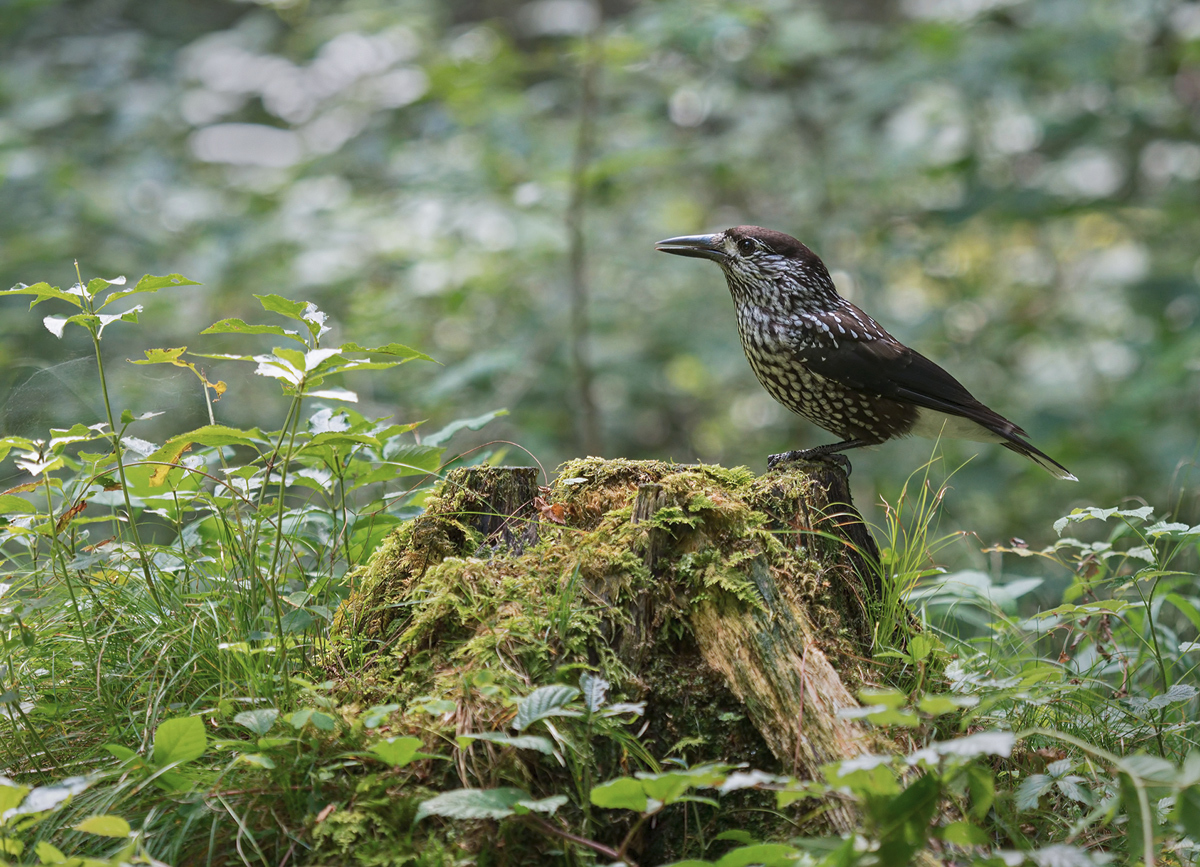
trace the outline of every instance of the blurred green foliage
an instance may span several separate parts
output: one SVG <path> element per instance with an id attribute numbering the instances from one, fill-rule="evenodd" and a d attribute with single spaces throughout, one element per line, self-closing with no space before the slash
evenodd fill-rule
<path id="1" fill-rule="evenodd" d="M 443 420 L 508 406 L 503 433 L 549 466 L 581 452 L 579 379 L 572 363 L 568 209 L 573 185 L 583 193 L 584 276 L 590 297 L 587 357 L 603 455 L 762 464 L 767 453 L 830 439 L 774 404 L 755 383 L 737 340 L 731 306 L 716 270 L 654 253 L 656 239 L 750 222 L 794 233 L 822 255 L 842 290 L 898 336 L 942 364 L 1078 475 L 1081 485 L 1060 484 L 1003 450 L 987 446 L 957 475 L 951 519 L 989 539 L 1031 532 L 1074 505 L 1139 495 L 1169 509 L 1185 485 L 1200 426 L 1196 216 L 1200 214 L 1200 4 L 1157 0 L 926 0 L 872 3 L 670 0 L 592 4 L 582 0 L 258 0 L 29 0 L 0 7 L 0 284 L 73 280 L 72 258 L 89 274 L 185 272 L 206 285 L 148 303 L 144 316 L 165 344 L 219 353 L 222 339 L 196 336 L 211 321 L 254 311 L 253 292 L 309 296 L 332 315 L 340 335 L 365 345 L 402 341 L 442 361 L 435 374 L 398 374 L 363 397 L 365 414 Z M 62 365 L 90 348 L 37 331 L 8 298 L 0 310 L 0 432 L 37 435 L 52 423 L 81 421 L 97 399 L 89 362 Z M 119 393 L 143 395 L 134 411 L 170 409 L 158 440 L 205 421 L 203 397 L 186 372 L 113 365 Z M 858 501 L 895 490 L 933 448 L 918 440 L 855 456 Z M 575 174 L 581 83 L 590 62 L 596 96 L 587 164 Z M 218 422 L 254 423 L 272 384 L 217 405 Z M 117 344 L 112 358 L 141 357 L 143 346 Z M 955 444 L 945 450 L 955 465 L 977 449 Z M 1195 522 L 1195 500 L 1184 498 L 1182 520 Z"/>

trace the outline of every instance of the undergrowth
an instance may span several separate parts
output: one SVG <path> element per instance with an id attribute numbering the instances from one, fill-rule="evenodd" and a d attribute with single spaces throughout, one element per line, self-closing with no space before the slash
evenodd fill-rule
<path id="1" fill-rule="evenodd" d="M 933 556 L 959 534 L 938 535 L 944 491 L 924 469 L 886 509 L 874 651 L 892 686 L 863 692 L 851 715 L 914 747 L 830 763 L 815 780 L 724 763 L 689 764 L 680 753 L 660 756 L 646 746 L 646 706 L 609 697 L 611 684 L 593 671 L 547 665 L 546 682 L 525 684 L 477 672 L 462 684 L 507 711 L 448 729 L 460 706 L 446 693 L 363 706 L 325 677 L 330 625 L 369 556 L 392 530 L 419 513 L 429 483 L 444 475 L 446 443 L 458 429 L 479 429 L 499 413 L 487 413 L 421 437 L 417 423 L 362 417 L 341 378 L 428 358 L 406 346 L 325 345 L 326 315 L 312 305 L 266 294 L 258 299 L 283 325 L 221 320 L 201 334 L 276 346 L 266 353 L 189 352 L 185 347 L 149 349 L 138 364 L 171 364 L 193 373 L 210 423 L 152 444 L 136 434 L 155 413 L 127 409 L 109 389 L 102 342 L 107 327 L 136 322 L 141 305 L 116 310 L 128 296 L 194 284 L 174 274 L 137 282 L 94 280 L 63 290 L 44 283 L 7 290 L 68 308 L 42 321 L 54 334 L 81 327 L 91 338 L 105 414 L 41 436 L 0 438 L 0 460 L 11 459 L 22 481 L 0 495 L 0 766 L 0 860 L 5 863 L 358 864 L 635 863 L 640 836 L 668 816 L 680 816 L 682 864 L 836 865 L 1194 863 L 1200 831 L 1200 752 L 1195 749 L 1200 611 L 1196 567 L 1200 530 L 1141 509 L 1076 509 L 1053 529 L 1084 533 L 1036 550 L 1019 542 L 989 550 L 991 570 L 944 573 Z M 239 360 L 279 382 L 288 403 L 282 419 L 249 429 L 220 424 L 220 400 L 237 391 L 206 377 L 205 359 Z M 752 821 L 714 835 L 708 829 L 734 808 L 796 818 L 792 831 L 761 839 Z M 832 803 L 851 807 L 859 823 L 853 835 L 809 837 L 803 821 Z M 1034 611 L 1026 601 L 1048 579 L 1064 585 L 1061 605 Z M 564 574 L 556 612 L 569 618 L 577 583 Z M 599 754 L 617 758 L 605 780 L 597 776 Z M 1007 571 L 1035 561 L 1043 574 L 1020 577 Z M 417 714 L 428 726 L 398 727 Z"/>

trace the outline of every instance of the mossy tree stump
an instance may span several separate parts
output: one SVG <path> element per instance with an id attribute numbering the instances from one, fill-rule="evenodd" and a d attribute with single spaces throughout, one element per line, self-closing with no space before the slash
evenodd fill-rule
<path id="1" fill-rule="evenodd" d="M 487 683 L 503 683 L 517 694 L 557 680 L 573 683 L 582 667 L 602 673 L 622 700 L 647 701 L 645 743 L 660 757 L 747 762 L 761 769 L 815 777 L 823 764 L 878 747 L 865 727 L 837 716 L 840 709 L 857 705 L 852 693 L 869 680 L 860 662 L 869 656 L 872 629 L 866 602 L 873 590 L 878 553 L 850 499 L 846 475 L 832 464 L 793 464 L 756 478 L 749 470 L 590 458 L 567 463 L 549 488 L 537 488 L 532 468 L 473 468 L 453 471 L 427 500 L 425 513 L 392 533 L 357 578 L 357 588 L 338 616 L 337 628 L 369 653 L 349 680 L 367 699 L 406 702 L 432 695 L 455 699 L 454 733 L 503 728 L 513 710 L 470 686 L 485 671 Z M 839 832 L 852 829 L 853 819 L 837 802 L 826 804 L 822 821 Z M 464 760 L 457 766 L 462 785 L 486 785 Z"/>

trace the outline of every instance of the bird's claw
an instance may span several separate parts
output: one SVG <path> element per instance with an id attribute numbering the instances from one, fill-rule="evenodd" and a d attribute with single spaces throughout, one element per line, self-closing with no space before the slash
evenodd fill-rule
<path id="1" fill-rule="evenodd" d="M 767 456 L 767 469 L 774 469 L 782 464 L 797 461 L 821 461 L 835 464 L 849 477 L 852 471 L 852 466 L 848 457 L 844 454 L 824 452 L 816 449 L 808 450 L 795 450 Z"/>

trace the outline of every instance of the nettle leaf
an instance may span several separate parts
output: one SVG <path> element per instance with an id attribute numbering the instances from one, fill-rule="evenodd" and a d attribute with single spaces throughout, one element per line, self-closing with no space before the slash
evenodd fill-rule
<path id="1" fill-rule="evenodd" d="M 514 806 L 522 801 L 532 801 L 531 796 L 523 790 L 511 786 L 492 789 L 460 789 L 443 793 L 420 804 L 413 823 L 432 815 L 458 819 L 498 819 L 514 815 Z"/>
<path id="2" fill-rule="evenodd" d="M 198 715 L 166 720 L 159 725 L 155 733 L 152 759 L 155 765 L 161 767 L 168 764 L 181 764 L 193 761 L 203 755 L 207 747 L 207 737 L 203 721 Z"/>
<path id="3" fill-rule="evenodd" d="M 83 304 L 79 294 L 66 292 L 57 287 L 53 287 L 43 281 L 32 285 L 19 283 L 7 290 L 0 290 L 0 296 L 7 295 L 34 295 L 34 299 L 30 304 L 30 309 L 42 302 L 52 298 L 66 301 L 78 308 L 82 308 Z"/>
<path id="4" fill-rule="evenodd" d="M 268 334 L 293 339 L 303 345 L 307 345 L 303 337 L 296 331 L 288 330 L 276 325 L 257 325 L 249 324 L 238 318 L 227 318 L 217 322 L 200 332 L 201 335 L 229 333 L 240 334 Z"/>
<path id="5" fill-rule="evenodd" d="M 134 294 L 157 292 L 160 289 L 181 286 L 197 286 L 202 284 L 184 277 L 179 274 L 171 274 L 163 276 L 144 275 L 133 288 L 115 292 L 107 297 L 98 309 L 102 309 L 109 304 Z M 124 278 L 120 278 L 120 284 L 124 284 Z M 105 281 L 117 285 L 117 281 Z"/>
<path id="6" fill-rule="evenodd" d="M 582 711 L 565 707 L 580 695 L 580 690 L 574 687 L 563 685 L 554 685 L 539 688 L 523 699 L 519 700 L 517 714 L 512 726 L 520 732 L 537 720 L 552 717 L 578 717 L 583 715 Z"/>

